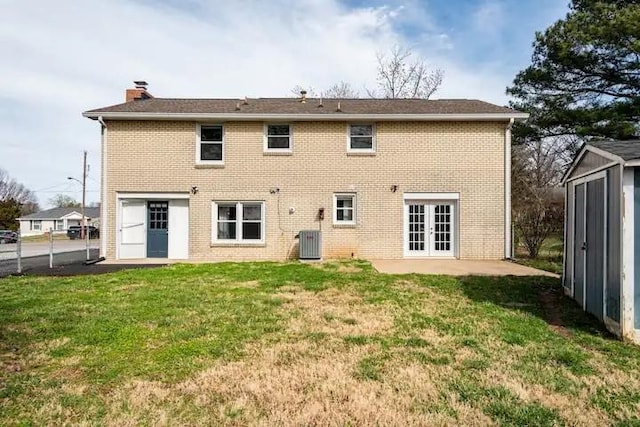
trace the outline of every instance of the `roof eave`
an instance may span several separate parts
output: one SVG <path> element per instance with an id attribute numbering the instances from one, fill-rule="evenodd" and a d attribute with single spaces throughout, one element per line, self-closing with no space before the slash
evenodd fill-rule
<path id="1" fill-rule="evenodd" d="M 525 121 L 530 115 L 522 112 L 505 113 L 474 113 L 452 114 L 363 114 L 341 113 L 307 114 L 275 114 L 253 113 L 162 113 L 140 112 L 106 112 L 86 111 L 82 116 L 95 120 L 101 117 L 106 120 L 167 120 L 190 121 L 215 120 L 244 121 L 282 120 L 297 121 L 334 121 L 357 120 L 388 121 L 505 121 L 512 119 Z"/>

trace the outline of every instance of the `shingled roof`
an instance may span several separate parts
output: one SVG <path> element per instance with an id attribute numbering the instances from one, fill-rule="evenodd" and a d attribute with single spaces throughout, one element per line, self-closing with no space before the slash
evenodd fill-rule
<path id="1" fill-rule="evenodd" d="M 218 115 L 236 117 L 240 119 L 264 115 L 301 116 L 314 117 L 323 116 L 335 118 L 340 115 L 423 115 L 427 116 L 466 115 L 474 116 L 481 115 L 495 116 L 499 118 L 505 117 L 526 118 L 527 115 L 512 109 L 477 100 L 457 99 L 426 100 L 418 99 L 330 99 L 308 98 L 303 102 L 298 98 L 253 98 L 240 100 L 236 99 L 190 99 L 150 98 L 86 111 L 83 116 L 95 119 L 102 115 L 106 118 L 151 118 L 155 115 L 161 116 Z"/>
<path id="2" fill-rule="evenodd" d="M 23 216 L 18 219 L 31 220 L 47 220 L 60 219 L 65 216 L 74 212 L 81 214 L 81 207 L 62 207 L 64 208 L 57 207 Z M 85 216 L 89 218 L 98 218 L 100 215 L 100 208 L 94 207 L 86 207 L 85 210 Z"/>
<path id="3" fill-rule="evenodd" d="M 626 161 L 640 159 L 640 140 L 629 140 L 625 141 L 599 141 L 589 142 L 589 145 L 617 156 Z"/>

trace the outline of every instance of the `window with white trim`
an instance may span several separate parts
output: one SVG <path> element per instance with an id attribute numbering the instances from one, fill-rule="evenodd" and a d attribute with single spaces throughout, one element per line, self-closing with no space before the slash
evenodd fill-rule
<path id="1" fill-rule="evenodd" d="M 64 230 L 64 220 L 54 220 L 54 228 L 56 231 L 60 231 Z"/>
<path id="2" fill-rule="evenodd" d="M 222 125 L 206 125 L 202 124 L 197 126 L 197 136 L 196 159 L 196 163 L 207 164 L 223 164 L 224 160 L 224 130 Z"/>
<path id="3" fill-rule="evenodd" d="M 375 152 L 375 129 L 373 124 L 350 124 L 349 129 L 348 150 L 354 152 Z"/>
<path id="4" fill-rule="evenodd" d="M 34 231 L 41 231 L 41 220 L 31 220 L 31 230 Z"/>
<path id="5" fill-rule="evenodd" d="M 267 124 L 265 127 L 265 142 L 264 151 L 268 152 L 272 151 L 277 152 L 290 152 L 292 149 L 292 141 L 291 126 L 288 124 Z"/>
<path id="6" fill-rule="evenodd" d="M 220 201 L 212 203 L 212 223 L 212 242 L 217 243 L 260 243 L 264 242 L 264 202 L 256 201 L 234 202 Z"/>
<path id="7" fill-rule="evenodd" d="M 333 222 L 337 225 L 356 225 L 356 195 L 352 193 L 336 193 L 334 196 L 334 209 Z"/>

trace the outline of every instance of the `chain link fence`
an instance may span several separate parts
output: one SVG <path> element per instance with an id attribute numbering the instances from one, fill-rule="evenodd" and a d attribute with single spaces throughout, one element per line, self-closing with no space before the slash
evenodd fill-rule
<path id="1" fill-rule="evenodd" d="M 75 264 L 80 264 L 99 258 L 99 230 L 91 227 L 87 233 L 82 233 L 77 227 L 73 227 L 68 230 L 49 230 L 42 235 L 32 236 L 23 236 L 18 232 L 12 237 L 7 234 L 0 238 L 0 277 L 15 274 L 21 274 L 35 268 L 41 269 L 46 268 L 53 269 L 64 265 Z M 85 234 L 84 239 L 80 238 L 80 234 Z"/>

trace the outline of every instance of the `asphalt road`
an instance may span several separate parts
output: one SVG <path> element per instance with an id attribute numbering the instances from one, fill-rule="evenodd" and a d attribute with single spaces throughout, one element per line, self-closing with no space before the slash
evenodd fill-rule
<path id="1" fill-rule="evenodd" d="M 49 268 L 49 255 L 22 258 L 22 274 L 29 276 L 68 276 L 102 274 L 128 269 L 151 268 L 162 266 L 164 264 L 152 265 L 144 264 L 138 265 L 116 264 L 104 264 L 98 263 L 90 265 L 85 265 L 86 257 L 86 250 L 60 253 L 54 255 L 54 259 L 53 268 Z M 0 278 L 17 274 L 17 259 L 0 259 Z M 90 259 L 97 259 L 99 255 L 99 249 L 90 249 Z"/>
<path id="2" fill-rule="evenodd" d="M 54 254 L 58 254 L 77 251 L 86 250 L 86 242 L 83 240 L 53 240 L 53 250 Z M 45 255 L 49 255 L 49 242 L 22 242 L 22 257 L 24 258 Z M 9 260 L 17 258 L 16 248 L 18 244 L 0 244 L 0 261 Z M 99 240 L 94 239 L 89 241 L 89 245 L 90 249 L 99 249 Z"/>

